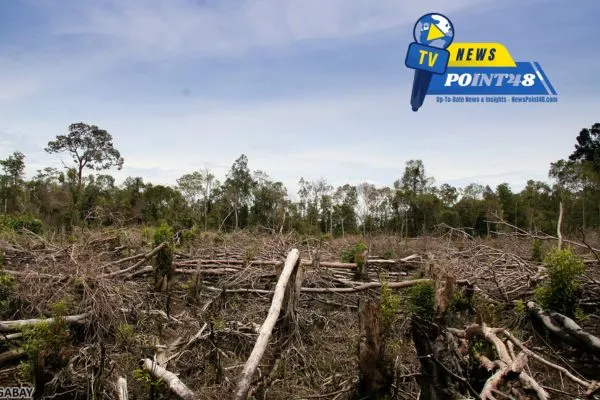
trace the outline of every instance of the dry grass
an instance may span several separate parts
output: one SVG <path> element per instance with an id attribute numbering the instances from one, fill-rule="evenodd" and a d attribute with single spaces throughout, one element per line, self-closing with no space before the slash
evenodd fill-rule
<path id="1" fill-rule="evenodd" d="M 29 233 L 4 235 L 0 242 L 4 255 L 4 269 L 14 271 L 16 285 L 3 319 L 49 318 L 56 303 L 66 304 L 68 314 L 91 313 L 90 323 L 74 332 L 74 349 L 68 365 L 56 380 L 56 390 L 67 394 L 55 398 L 85 398 L 89 379 L 101 365 L 100 343 L 106 348 L 105 369 L 110 372 L 104 389 L 111 394 L 118 376 L 126 376 L 131 394 L 145 399 L 152 388 L 142 380 L 139 371 L 141 358 L 172 357 L 166 366 L 202 398 L 221 400 L 231 393 L 257 337 L 257 329 L 264 320 L 271 301 L 269 293 L 221 293 L 220 287 L 273 290 L 277 272 L 275 266 L 244 265 L 227 274 L 203 274 L 203 286 L 196 297 L 191 294 L 193 274 L 180 274 L 171 291 L 170 317 L 165 314 L 167 295 L 155 292 L 148 273 L 126 279 L 127 274 L 111 277 L 104 275 L 133 265 L 137 260 L 121 263 L 114 261 L 151 251 L 149 239 L 141 229 L 123 229 L 114 231 L 78 231 L 68 240 L 45 238 Z M 513 308 L 512 300 L 529 298 L 540 272 L 539 265 L 531 260 L 531 240 L 511 237 L 472 240 L 456 235 L 445 235 L 403 241 L 393 236 L 357 237 L 321 241 L 319 253 L 322 261 L 340 261 L 343 250 L 363 240 L 370 246 L 370 254 L 396 259 L 419 253 L 422 262 L 386 267 L 391 280 L 411 279 L 428 269 L 428 257 L 451 274 L 476 284 L 478 318 L 491 325 L 516 329 L 520 337 L 533 340 L 527 345 L 555 362 L 570 365 L 571 352 L 546 343 Z M 357 305 L 360 297 L 377 297 L 379 292 L 372 290 L 358 293 L 302 293 L 300 300 L 298 330 L 293 336 L 274 335 L 260 365 L 254 386 L 256 398 L 276 399 L 325 398 L 350 399 L 358 377 L 357 361 L 358 327 Z M 309 259 L 320 240 L 292 235 L 268 236 L 237 232 L 225 235 L 205 233 L 176 247 L 177 261 L 188 259 L 282 260 L 290 249 L 299 248 L 302 259 Z M 419 390 L 415 380 L 419 367 L 408 331 L 408 309 L 405 295 L 401 292 L 402 302 L 388 347 L 396 368 L 396 399 L 415 399 Z M 552 398 L 573 398 L 556 391 L 574 393 L 579 389 L 550 370 L 531 361 L 531 373 L 541 384 L 554 388 Z M 303 287 L 337 287 L 352 276 L 350 270 L 308 269 Z M 0 386 L 13 386 L 22 381 L 17 367 L 0 368 Z M 473 320 L 472 314 L 454 314 L 449 324 L 462 328 Z M 599 332 L 596 318 L 590 316 L 583 326 L 594 332 Z M 207 324 L 200 338 L 183 350 L 181 345 L 198 333 Z M 19 346 L 19 340 L 4 340 L 3 350 Z M 381 269 L 372 267 L 369 272 L 371 280 L 377 280 Z M 157 390 L 167 397 L 168 391 L 162 386 Z"/>

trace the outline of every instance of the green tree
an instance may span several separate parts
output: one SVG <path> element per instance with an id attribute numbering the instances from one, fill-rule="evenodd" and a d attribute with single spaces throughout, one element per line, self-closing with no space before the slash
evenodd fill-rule
<path id="1" fill-rule="evenodd" d="M 597 173 L 600 173 L 600 123 L 594 123 L 589 129 L 587 128 L 582 129 L 576 139 L 575 149 L 569 157 L 569 160 L 574 161 L 581 161 L 591 163 Z"/>
<path id="2" fill-rule="evenodd" d="M 112 136 L 105 130 L 100 129 L 94 125 L 89 125 L 82 122 L 71 124 L 67 135 L 58 135 L 54 141 L 50 141 L 45 151 L 51 154 L 65 152 L 69 153 L 76 165 L 77 181 L 77 188 L 81 189 L 83 182 L 83 170 L 86 168 L 98 170 L 106 170 L 113 167 L 122 168 L 124 161 L 119 152 L 114 146 Z"/>
<path id="3" fill-rule="evenodd" d="M 246 155 L 242 154 L 234 163 L 231 168 L 224 183 L 223 194 L 228 200 L 234 214 L 235 220 L 234 228 L 237 229 L 240 227 L 240 211 L 244 211 L 245 216 L 247 218 L 249 202 L 251 198 L 252 190 L 255 185 L 252 175 L 248 167 L 248 160 Z"/>
<path id="4" fill-rule="evenodd" d="M 0 166 L 4 172 L 0 177 L 0 194 L 3 201 L 3 207 L 4 213 L 19 211 L 20 205 L 20 199 L 23 193 L 22 187 L 25 167 L 24 154 L 18 151 L 16 151 L 5 160 L 0 160 Z"/>

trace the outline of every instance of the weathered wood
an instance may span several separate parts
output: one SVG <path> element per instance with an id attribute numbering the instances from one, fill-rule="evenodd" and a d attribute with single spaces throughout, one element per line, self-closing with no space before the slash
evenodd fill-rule
<path id="1" fill-rule="evenodd" d="M 127 382 L 126 378 L 125 378 L 121 376 L 121 377 L 118 378 L 117 385 L 117 396 L 118 400 L 128 400 L 128 395 Z"/>
<path id="2" fill-rule="evenodd" d="M 260 329 L 258 338 L 241 374 L 236 390 L 235 395 L 235 400 L 245 400 L 249 390 L 253 376 L 266 349 L 274 327 L 279 317 L 289 280 L 298 265 L 299 253 L 298 249 L 292 249 L 289 253 L 285 262 L 284 267 L 279 277 L 271 305 L 267 317 Z"/>
<path id="3" fill-rule="evenodd" d="M 375 288 L 379 288 L 382 284 L 379 282 L 369 282 L 358 286 L 349 288 L 316 288 L 302 287 L 301 292 L 324 293 L 330 292 L 341 293 L 351 293 Z M 417 279 L 408 281 L 390 282 L 386 284 L 387 288 L 394 289 L 404 288 L 420 284 L 431 282 L 431 280 L 426 278 L 422 279 Z"/>
<path id="4" fill-rule="evenodd" d="M 30 319 L 24 320 L 4 321 L 0 321 L 0 332 L 10 332 L 18 330 L 41 323 L 50 323 L 54 321 L 54 318 L 48 318 L 44 319 Z M 89 317 L 89 313 L 79 314 L 80 315 L 67 316 L 61 317 L 65 322 L 70 323 L 80 323 L 84 321 Z"/>
<path id="5" fill-rule="evenodd" d="M 532 316 L 537 319 L 550 334 L 568 344 L 584 352 L 600 356 L 600 338 L 597 337 L 585 331 L 574 321 L 570 318 L 562 314 L 555 312 L 547 312 L 543 310 L 533 302 L 527 302 L 527 308 Z"/>
<path id="6" fill-rule="evenodd" d="M 139 255 L 143 258 L 133 265 L 127 268 L 120 270 L 114 271 L 109 273 L 103 274 L 99 277 L 104 278 L 110 278 L 125 274 L 141 266 L 149 259 L 155 256 L 162 249 L 167 246 L 167 242 L 163 242 L 152 250 L 153 251 L 143 255 Z M 101 267 L 102 268 L 113 264 L 107 264 Z"/>
<path id="7" fill-rule="evenodd" d="M 360 340 L 358 346 L 358 352 L 360 376 L 358 388 L 358 393 L 360 398 L 369 398 L 378 399 L 390 394 L 394 377 L 393 372 L 393 368 L 385 356 L 385 345 L 382 339 L 379 315 L 379 304 L 371 300 L 360 300 L 358 316 L 359 316 Z"/>
<path id="8" fill-rule="evenodd" d="M 143 366 L 154 378 L 162 379 L 173 393 L 183 400 L 199 400 L 195 393 L 191 390 L 173 373 L 160 366 L 150 359 L 143 359 Z"/>
<path id="9" fill-rule="evenodd" d="M 282 317 L 280 318 L 282 322 L 284 330 L 289 331 L 296 327 L 297 321 L 297 316 L 296 311 L 301 292 L 301 288 L 304 277 L 304 268 L 300 265 L 299 260 L 297 260 L 285 291 L 283 303 Z"/>
<path id="10" fill-rule="evenodd" d="M 7 365 L 12 364 L 23 359 L 27 357 L 27 355 L 25 351 L 21 349 L 14 349 L 1 353 L 0 354 L 0 368 L 1 368 Z"/>
<path id="11" fill-rule="evenodd" d="M 562 247 L 562 236 L 561 229 L 563 217 L 563 203 L 561 200 L 559 203 L 559 215 L 557 225 L 558 248 L 560 250 Z"/>

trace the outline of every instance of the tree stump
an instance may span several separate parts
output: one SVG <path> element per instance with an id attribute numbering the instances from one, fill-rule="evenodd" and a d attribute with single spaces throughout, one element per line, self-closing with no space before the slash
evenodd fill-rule
<path id="1" fill-rule="evenodd" d="M 386 356 L 385 349 L 385 344 L 382 339 L 379 312 L 379 304 L 371 300 L 360 300 L 359 305 L 359 314 L 360 340 L 358 346 L 358 350 L 360 377 L 357 393 L 357 398 L 366 399 L 378 399 L 388 395 L 392 392 L 392 385 L 394 378 L 393 368 Z"/>

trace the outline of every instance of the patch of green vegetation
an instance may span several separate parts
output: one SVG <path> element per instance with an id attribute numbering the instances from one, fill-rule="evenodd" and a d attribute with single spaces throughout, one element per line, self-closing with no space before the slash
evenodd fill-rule
<path id="1" fill-rule="evenodd" d="M 514 309 L 517 314 L 520 315 L 524 314 L 526 310 L 526 306 L 525 301 L 519 299 L 514 302 Z"/>
<path id="2" fill-rule="evenodd" d="M 67 324 L 61 316 L 57 315 L 51 322 L 41 322 L 31 326 L 25 327 L 22 332 L 23 334 L 22 339 L 23 341 L 22 348 L 27 354 L 28 360 L 25 364 L 21 364 L 19 372 L 25 379 L 31 379 L 35 364 L 41 356 L 44 360 L 44 364 L 45 368 L 53 368 L 62 369 L 68 364 L 68 357 L 64 350 L 71 344 L 71 335 Z M 60 310 L 60 306 L 56 308 Z"/>
<path id="3" fill-rule="evenodd" d="M 156 388 L 161 387 L 165 382 L 161 379 L 157 379 L 153 377 L 149 372 L 144 369 L 137 369 L 133 371 L 133 376 L 136 381 L 140 383 L 147 388 L 152 388 L 152 387 Z"/>
<path id="4" fill-rule="evenodd" d="M 39 235 L 42 231 L 43 225 L 41 220 L 30 215 L 0 215 L 0 230 L 6 230 L 13 231 L 17 232 L 23 229 L 26 229 Z"/>
<path id="5" fill-rule="evenodd" d="M 548 270 L 548 280 L 545 285 L 538 288 L 535 293 L 537 302 L 545 309 L 553 310 L 571 317 L 575 315 L 576 309 L 577 297 L 576 293 L 580 283 L 580 279 L 585 270 L 585 265 L 581 259 L 573 253 L 570 248 L 561 249 L 554 248 L 549 251 L 544 260 Z"/>
<path id="6" fill-rule="evenodd" d="M 360 261 L 360 257 L 361 253 L 368 249 L 368 246 L 363 242 L 359 242 L 354 245 L 342 250 L 341 257 L 341 262 L 350 263 L 356 263 Z"/>
<path id="7" fill-rule="evenodd" d="M 454 292 L 450 304 L 449 309 L 453 311 L 460 311 L 472 308 L 472 303 L 469 299 L 464 292 L 459 290 Z"/>
<path id="8" fill-rule="evenodd" d="M 258 255 L 259 251 L 255 246 L 246 246 L 244 250 L 244 252 L 243 259 L 245 263 L 248 263 Z"/>
<path id="9" fill-rule="evenodd" d="M 134 343 L 135 337 L 135 327 L 131 325 L 127 324 L 120 324 L 117 328 L 115 336 L 115 341 L 117 345 L 122 348 L 126 349 Z"/>
<path id="10" fill-rule="evenodd" d="M 394 294 L 388 284 L 387 276 L 383 273 L 380 277 L 381 282 L 380 305 L 380 318 L 382 329 L 382 335 L 385 337 L 391 334 L 399 305 L 401 300 L 400 296 Z"/>
<path id="11" fill-rule="evenodd" d="M 413 286 L 408 289 L 410 311 L 414 314 L 424 319 L 432 320 L 433 318 L 435 310 L 435 286 L 431 281 Z"/>
<path id="12" fill-rule="evenodd" d="M 5 273 L 2 269 L 2 262 L 0 262 L 0 315 L 4 317 L 11 313 L 12 309 L 12 299 L 15 292 L 16 281 L 13 276 Z"/>
<path id="13" fill-rule="evenodd" d="M 534 239 L 532 245 L 532 257 L 533 261 L 542 263 L 543 259 L 543 254 L 541 241 L 537 239 Z"/>

